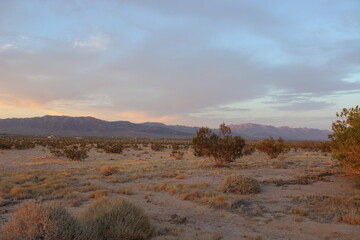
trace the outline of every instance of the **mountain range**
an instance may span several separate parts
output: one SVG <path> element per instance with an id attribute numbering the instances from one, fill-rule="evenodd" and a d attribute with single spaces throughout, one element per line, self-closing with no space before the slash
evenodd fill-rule
<path id="1" fill-rule="evenodd" d="M 14 118 L 0 119 L 0 134 L 31 135 L 46 135 L 73 136 L 96 136 L 119 137 L 127 137 L 170 138 L 189 138 L 194 137 L 199 128 L 177 125 L 168 125 L 161 123 L 146 122 L 137 124 L 126 121 L 113 121 L 111 122 L 90 117 L 82 117 L 52 116 L 47 115 L 42 117 L 26 118 Z M 247 139 L 263 139 L 272 136 L 275 138 L 281 137 L 290 140 L 327 140 L 327 136 L 332 132 L 326 130 L 303 128 L 277 127 L 266 125 L 247 123 L 248 124 L 228 125 L 232 130 L 233 135 L 240 135 Z"/>

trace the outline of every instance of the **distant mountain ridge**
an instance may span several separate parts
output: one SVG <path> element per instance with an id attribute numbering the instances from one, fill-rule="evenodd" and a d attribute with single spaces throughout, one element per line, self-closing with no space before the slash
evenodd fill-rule
<path id="1" fill-rule="evenodd" d="M 0 133 L 6 134 L 27 135 L 49 135 L 72 136 L 97 136 L 120 137 L 143 137 L 156 138 L 160 137 L 165 138 L 190 138 L 195 135 L 199 128 L 179 125 L 168 125 L 161 123 L 147 122 L 138 124 L 127 121 L 114 121 L 110 122 L 92 117 L 83 117 L 53 116 L 47 115 L 42 117 L 24 118 L 14 118 L 0 119 Z M 327 136 L 332 132 L 326 130 L 302 128 L 278 127 L 273 126 L 248 123 L 249 124 L 229 125 L 234 135 L 240 135 L 245 138 L 252 139 L 263 139 L 272 136 L 276 138 L 280 137 L 291 140 L 327 140 Z"/>
<path id="2" fill-rule="evenodd" d="M 247 137 L 257 139 L 261 139 L 266 138 L 269 136 L 276 138 L 280 137 L 285 139 L 294 140 L 328 140 L 328 136 L 332 132 L 328 130 L 313 129 L 307 128 L 300 128 L 280 127 L 276 127 L 269 125 L 264 125 L 248 123 L 247 124 L 233 125 L 229 125 L 234 135 L 241 135 L 246 138 Z"/>

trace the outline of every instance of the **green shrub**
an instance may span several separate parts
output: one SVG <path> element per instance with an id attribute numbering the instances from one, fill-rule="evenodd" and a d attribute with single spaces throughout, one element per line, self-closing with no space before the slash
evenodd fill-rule
<path id="1" fill-rule="evenodd" d="M 230 162 L 242 156 L 242 151 L 245 146 L 245 140 L 239 136 L 231 136 L 231 129 L 224 124 L 221 124 L 219 128 L 219 135 L 212 133 L 211 129 L 204 127 L 200 128 L 196 136 L 192 140 L 194 152 L 194 156 L 205 156 L 212 157 L 214 160 L 216 165 L 222 165 Z"/>
<path id="2" fill-rule="evenodd" d="M 224 182 L 220 187 L 220 190 L 224 192 L 234 193 L 245 194 L 257 193 L 260 192 L 260 185 L 258 181 L 256 179 L 245 176 L 243 176 L 239 174 L 234 174 L 227 177 Z"/>
<path id="3" fill-rule="evenodd" d="M 346 109 L 345 107 L 341 113 L 336 113 L 336 116 L 342 118 L 341 120 L 338 120 L 332 124 L 332 129 L 334 133 L 329 135 L 330 141 L 330 147 L 333 153 L 333 157 L 339 161 L 355 173 L 360 175 L 360 109 L 358 105 L 354 108 Z"/>
<path id="4" fill-rule="evenodd" d="M 41 203 L 31 200 L 22 204 L 14 214 L 10 222 L 4 226 L 3 232 L 0 238 L 4 240 L 36 240 L 40 239 L 45 240 L 52 240 L 56 239 L 60 240 L 87 239 L 88 236 L 83 229 L 84 229 L 80 222 L 74 218 L 62 207 L 55 204 L 45 203 Z"/>
<path id="5" fill-rule="evenodd" d="M 151 237 L 153 230 L 149 219 L 143 210 L 127 200 L 122 198 L 113 199 L 105 198 L 101 198 L 90 205 L 86 211 L 82 214 L 82 218 L 88 225 L 89 229 L 93 229 L 93 240 L 121 239 L 124 240 L 139 240 L 148 239 Z"/>
<path id="6" fill-rule="evenodd" d="M 276 158 L 282 153 L 286 151 L 286 148 L 284 140 L 281 138 L 279 138 L 276 142 L 271 136 L 267 139 L 265 139 L 260 142 L 256 147 L 259 151 L 266 153 L 270 158 Z"/>

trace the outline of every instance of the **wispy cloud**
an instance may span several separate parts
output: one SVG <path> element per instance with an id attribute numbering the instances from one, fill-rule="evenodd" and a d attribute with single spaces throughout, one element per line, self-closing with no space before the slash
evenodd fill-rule
<path id="1" fill-rule="evenodd" d="M 0 50 L 6 50 L 17 49 L 17 47 L 15 45 L 11 44 L 5 44 L 1 46 L 0 45 Z"/>
<path id="2" fill-rule="evenodd" d="M 94 50 L 106 50 L 109 41 L 106 37 L 99 35 L 97 36 L 93 36 L 89 38 L 90 39 L 84 41 L 80 41 L 78 40 L 74 42 L 74 45 L 75 47 L 86 48 Z"/>

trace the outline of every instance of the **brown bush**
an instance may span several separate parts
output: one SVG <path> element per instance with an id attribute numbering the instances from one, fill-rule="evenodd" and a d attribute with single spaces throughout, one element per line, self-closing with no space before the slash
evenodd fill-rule
<path id="1" fill-rule="evenodd" d="M 81 161 L 87 158 L 89 156 L 87 155 L 88 149 L 84 148 L 80 148 L 76 145 L 71 147 L 66 147 L 63 151 L 63 155 L 64 153 L 65 157 L 73 161 Z"/>
<path id="2" fill-rule="evenodd" d="M 80 222 L 71 216 L 64 208 L 59 205 L 47 203 L 41 203 L 31 200 L 30 201 L 23 203 L 14 214 L 10 222 L 4 227 L 2 235 L 0 238 L 4 240 L 36 240 L 40 239 L 45 240 L 52 240 L 56 239 L 60 240 L 89 239 L 84 227 L 80 223 Z"/>

